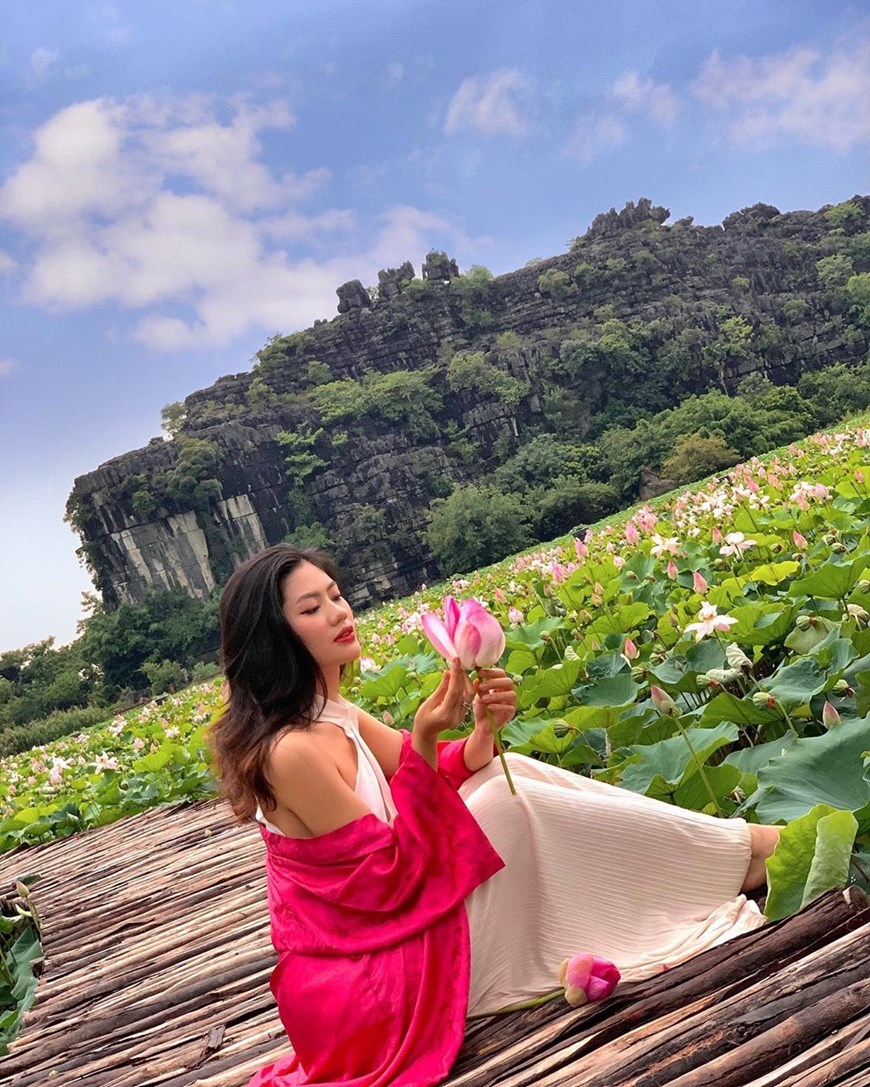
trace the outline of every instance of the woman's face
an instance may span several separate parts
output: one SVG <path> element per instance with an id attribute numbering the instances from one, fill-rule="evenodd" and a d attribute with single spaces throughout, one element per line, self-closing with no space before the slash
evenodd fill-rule
<path id="1" fill-rule="evenodd" d="M 283 613 L 292 629 L 324 672 L 354 660 L 360 655 L 360 646 L 355 632 L 353 612 L 330 575 L 313 564 L 303 560 L 285 580 L 283 586 Z"/>

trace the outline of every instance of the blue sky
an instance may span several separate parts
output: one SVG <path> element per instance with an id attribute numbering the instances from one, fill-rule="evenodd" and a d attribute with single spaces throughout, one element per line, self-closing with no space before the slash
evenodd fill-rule
<path id="1" fill-rule="evenodd" d="M 318 0 L 91 2 L 45 0 L 5 6 L 0 48 L 0 651 L 54 635 L 60 643 L 73 637 L 82 593 L 91 587 L 75 556 L 76 540 L 61 520 L 74 478 L 160 434 L 160 408 L 226 373 L 243 371 L 265 339 L 335 315 L 335 286 L 352 277 L 374 284 L 378 270 L 410 259 L 417 270 L 429 248 L 446 249 L 464 267 L 478 262 L 497 274 L 563 250 L 598 212 L 644 196 L 707 225 L 760 200 L 786 210 L 817 207 L 870 191 L 870 17 L 864 4 L 723 0 L 566 3 L 500 0 Z"/>

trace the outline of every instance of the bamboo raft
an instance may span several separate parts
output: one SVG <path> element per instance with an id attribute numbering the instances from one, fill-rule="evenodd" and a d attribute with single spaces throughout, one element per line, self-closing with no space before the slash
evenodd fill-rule
<path id="1" fill-rule="evenodd" d="M 269 940 L 260 836 L 233 823 L 224 805 L 208 801 L 186 806 L 158 809 L 55 843 L 8 855 L 0 862 L 0 896 L 26 873 L 41 876 L 31 891 L 43 924 L 44 972 L 20 1036 L 0 1065 L 0 1085 L 13 1087 L 244 1087 L 251 1073 L 286 1050 L 287 1043 L 267 985 L 275 957 Z M 649 981 L 620 986 L 609 1001 L 574 1011 L 561 999 L 533 1009 L 468 1022 L 465 1043 L 448 1082 L 451 1087 L 838 1087 L 868 1087 L 870 1079 L 870 906 L 860 890 L 828 893 L 796 916 L 743 936 Z"/>

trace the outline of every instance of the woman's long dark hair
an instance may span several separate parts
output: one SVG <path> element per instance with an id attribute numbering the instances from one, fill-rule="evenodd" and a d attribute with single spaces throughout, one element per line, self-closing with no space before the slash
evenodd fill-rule
<path id="1" fill-rule="evenodd" d="M 336 580 L 336 569 L 330 557 L 322 551 L 280 544 L 254 555 L 235 570 L 226 585 L 221 601 L 221 658 L 229 692 L 225 711 L 211 728 L 210 742 L 223 793 L 240 820 L 252 819 L 258 803 L 269 810 L 275 806 L 275 797 L 263 769 L 276 736 L 287 729 L 310 727 L 320 701 L 326 697 L 326 684 L 321 669 L 286 620 L 283 611 L 284 581 L 303 561 L 313 564 Z"/>

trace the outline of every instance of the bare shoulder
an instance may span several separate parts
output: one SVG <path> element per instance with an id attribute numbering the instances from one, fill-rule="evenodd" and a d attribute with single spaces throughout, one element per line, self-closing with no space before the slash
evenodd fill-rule
<path id="1" fill-rule="evenodd" d="M 330 777 L 338 773 L 334 760 L 320 738 L 307 729 L 287 729 L 274 743 L 266 761 L 267 776 L 285 781 L 291 781 L 301 776 L 313 773 L 317 776 Z"/>
<path id="2" fill-rule="evenodd" d="M 308 835 L 315 836 L 329 832 L 355 820 L 368 813 L 369 809 L 343 779 L 333 754 L 320 736 L 307 730 L 289 730 L 275 742 L 265 769 L 276 799 L 275 821 L 279 827 L 294 836 L 298 834 L 297 824 L 282 823 L 282 811 L 299 821 Z"/>

